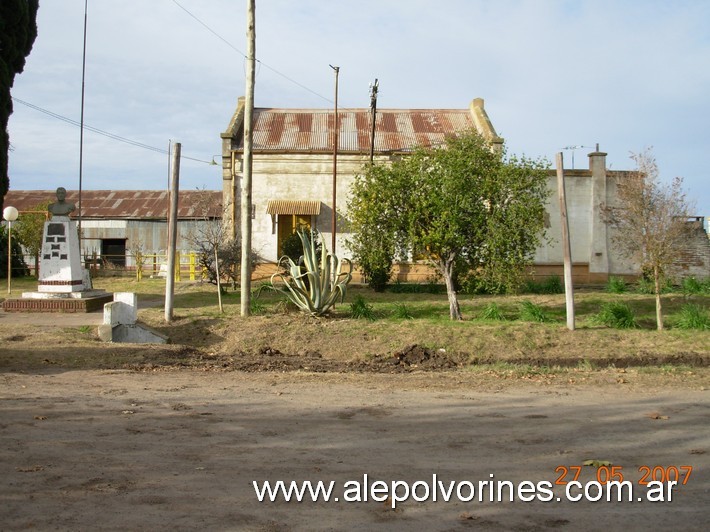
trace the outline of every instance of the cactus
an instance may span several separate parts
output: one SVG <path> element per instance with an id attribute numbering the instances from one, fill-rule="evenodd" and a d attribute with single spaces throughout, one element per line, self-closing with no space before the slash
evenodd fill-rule
<path id="1" fill-rule="evenodd" d="M 299 231 L 298 235 L 301 240 L 303 248 L 303 254 L 297 263 L 287 256 L 282 257 L 279 262 L 285 268 L 271 275 L 271 285 L 275 290 L 284 294 L 301 310 L 313 316 L 322 316 L 336 303 L 339 298 L 342 303 L 346 294 L 347 285 L 352 278 L 352 262 L 347 259 L 339 259 L 335 254 L 329 253 L 324 244 L 319 258 L 316 248 L 315 239 L 311 237 L 310 231 Z M 345 262 L 348 266 L 348 272 L 341 271 Z M 278 285 L 274 283 L 275 279 L 282 281 Z M 319 239 L 323 241 L 322 235 L 318 231 Z"/>

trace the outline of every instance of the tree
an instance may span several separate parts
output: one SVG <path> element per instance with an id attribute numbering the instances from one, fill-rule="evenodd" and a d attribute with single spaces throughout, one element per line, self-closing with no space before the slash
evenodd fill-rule
<path id="1" fill-rule="evenodd" d="M 28 275 L 28 270 L 20 244 L 15 237 L 14 223 L 12 230 L 11 255 L 11 268 L 13 277 L 20 277 Z M 8 231 L 6 225 L 0 226 L 0 278 L 7 278 L 7 268 L 8 262 L 7 258 L 8 246 Z"/>
<path id="2" fill-rule="evenodd" d="M 13 109 L 10 91 L 14 83 L 15 75 L 23 71 L 26 57 L 29 55 L 37 34 L 36 18 L 39 0 L 1 0 L 0 5 L 0 210 L 2 209 L 4 197 L 9 187 L 8 166 L 9 136 L 7 132 L 8 121 Z"/>
<path id="3" fill-rule="evenodd" d="M 462 265 L 500 283 L 513 284 L 519 277 L 525 264 L 529 264 L 543 233 L 544 206 L 547 195 L 547 161 L 506 156 L 504 150 L 496 151 L 478 132 L 472 131 L 460 136 L 448 138 L 442 147 L 416 149 L 412 154 L 394 162 L 389 167 L 368 165 L 354 181 L 349 209 L 354 234 L 352 250 L 358 262 L 372 253 L 395 256 L 406 250 L 414 256 L 422 256 L 443 277 L 448 295 L 451 319 L 462 320 L 456 289 L 456 277 Z"/>
<path id="4" fill-rule="evenodd" d="M 683 191 L 683 179 L 677 176 L 669 185 L 660 183 L 658 166 L 651 150 L 647 149 L 640 153 L 631 155 L 637 166 L 636 170 L 629 172 L 617 186 L 617 204 L 602 207 L 605 218 L 610 227 L 614 229 L 612 239 L 622 255 L 632 260 L 639 265 L 643 274 L 653 279 L 656 304 L 657 330 L 663 330 L 662 304 L 660 295 L 666 280 L 673 270 L 680 255 L 680 251 L 688 235 L 687 217 L 692 209 Z"/>
<path id="5" fill-rule="evenodd" d="M 50 202 L 48 200 L 33 207 L 30 212 L 22 212 L 17 221 L 13 226 L 13 238 L 17 238 L 18 242 L 25 248 L 26 252 L 34 257 L 35 267 L 35 273 L 39 276 L 39 257 L 42 247 L 42 240 L 44 228 L 44 223 L 47 218 L 47 207 Z"/>
<path id="6" fill-rule="evenodd" d="M 356 261 L 364 279 L 373 290 L 383 292 L 392 274 L 392 264 L 397 254 L 395 234 L 395 226 L 392 222 L 400 206 L 396 201 L 395 190 L 391 190 L 388 174 L 391 170 L 384 166 L 374 166 L 370 165 L 364 175 L 356 177 L 351 190 L 352 194 L 348 207 L 353 237 L 347 240 L 347 245 Z M 379 208 L 371 208 L 379 202 Z"/>
<path id="7" fill-rule="evenodd" d="M 187 236 L 188 241 L 195 247 L 198 253 L 198 264 L 207 274 L 209 282 L 217 285 L 220 309 L 222 311 L 221 296 L 223 290 L 222 278 L 227 277 L 231 282 L 234 290 L 241 273 L 241 260 L 242 246 L 239 238 L 228 239 L 228 229 L 224 220 L 213 218 L 212 197 L 208 191 L 202 189 L 195 205 L 195 211 L 202 220 L 202 224 L 197 229 Z M 256 254 L 252 251 L 250 263 L 253 268 L 258 258 Z"/>

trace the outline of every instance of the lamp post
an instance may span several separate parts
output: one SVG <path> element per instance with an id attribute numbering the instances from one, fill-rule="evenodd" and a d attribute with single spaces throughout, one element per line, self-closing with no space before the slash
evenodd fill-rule
<path id="1" fill-rule="evenodd" d="M 10 294 L 11 292 L 11 232 L 12 222 L 16 221 L 18 217 L 18 211 L 15 207 L 9 206 L 3 210 L 3 217 L 8 223 L 8 258 L 7 281 L 7 293 Z"/>

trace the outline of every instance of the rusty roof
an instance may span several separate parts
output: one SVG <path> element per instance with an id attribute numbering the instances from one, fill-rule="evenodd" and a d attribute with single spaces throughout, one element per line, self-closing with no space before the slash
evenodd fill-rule
<path id="1" fill-rule="evenodd" d="M 409 151 L 419 146 L 428 147 L 443 144 L 446 136 L 474 129 L 475 123 L 468 109 L 384 109 L 376 111 L 375 152 L 382 153 Z M 253 133 L 254 151 L 269 152 L 332 152 L 334 116 L 333 110 L 317 109 L 295 109 L 255 108 L 254 113 L 254 124 Z M 339 109 L 339 152 L 368 153 L 370 149 L 371 125 L 371 112 L 367 109 Z M 239 149 L 243 149 L 243 137 L 239 144 Z"/>
<path id="2" fill-rule="evenodd" d="M 165 219 L 169 205 L 168 191 L 138 190 L 82 190 L 82 202 L 83 218 L 92 219 Z M 222 195 L 221 191 L 187 190 L 179 192 L 178 219 L 222 218 Z M 20 211 L 34 210 L 38 204 L 56 201 L 55 190 L 9 190 L 4 199 L 4 206 L 12 205 Z M 68 190 L 66 200 L 78 206 L 78 190 Z M 72 216 L 76 216 L 76 211 Z"/>

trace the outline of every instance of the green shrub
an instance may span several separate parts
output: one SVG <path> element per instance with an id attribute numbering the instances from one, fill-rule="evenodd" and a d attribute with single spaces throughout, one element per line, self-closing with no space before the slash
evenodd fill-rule
<path id="1" fill-rule="evenodd" d="M 491 302 L 484 307 L 479 315 L 480 319 L 502 321 L 506 319 L 500 307 L 495 302 Z"/>
<path id="2" fill-rule="evenodd" d="M 416 283 L 402 283 L 401 281 L 397 280 L 388 286 L 388 290 L 393 293 L 427 293 L 436 294 L 445 293 L 446 289 L 443 284 L 439 284 L 434 281 L 430 281 L 424 284 Z"/>
<path id="3" fill-rule="evenodd" d="M 560 277 L 556 275 L 548 277 L 541 281 L 535 281 L 528 278 L 523 285 L 522 290 L 524 293 L 535 294 L 556 294 L 565 293 L 564 285 Z"/>
<path id="4" fill-rule="evenodd" d="M 655 285 L 653 280 L 642 277 L 638 281 L 636 291 L 641 294 L 646 294 L 651 295 L 655 294 Z M 673 288 L 672 280 L 668 279 L 661 285 L 661 293 L 667 293 L 672 292 Z"/>
<path id="5" fill-rule="evenodd" d="M 550 319 L 542 307 L 529 301 L 522 301 L 520 307 L 520 319 L 524 321 L 541 322 L 539 323 L 550 321 Z"/>
<path id="6" fill-rule="evenodd" d="M 370 321 L 374 321 L 376 319 L 376 315 L 372 306 L 366 302 L 364 298 L 358 294 L 350 305 L 351 317 L 358 319 L 366 319 Z"/>
<path id="7" fill-rule="evenodd" d="M 609 302 L 603 304 L 599 313 L 592 318 L 592 321 L 597 324 L 619 329 L 632 328 L 637 328 L 634 314 L 631 308 L 626 303 L 618 302 Z"/>
<path id="8" fill-rule="evenodd" d="M 410 311 L 408 307 L 403 303 L 396 303 L 395 308 L 393 313 L 393 317 L 397 319 L 413 319 L 413 316 Z"/>
<path id="9" fill-rule="evenodd" d="M 710 294 L 710 277 L 703 280 L 700 280 L 693 276 L 682 279 L 681 285 L 683 293 L 687 295 L 702 294 Z"/>
<path id="10" fill-rule="evenodd" d="M 608 293 L 620 294 L 625 292 L 629 289 L 624 279 L 617 277 L 610 277 L 607 283 L 606 290 Z"/>
<path id="11" fill-rule="evenodd" d="M 675 326 L 681 329 L 693 329 L 710 330 L 710 316 L 706 310 L 699 305 L 689 303 L 682 307 L 679 313 Z"/>

